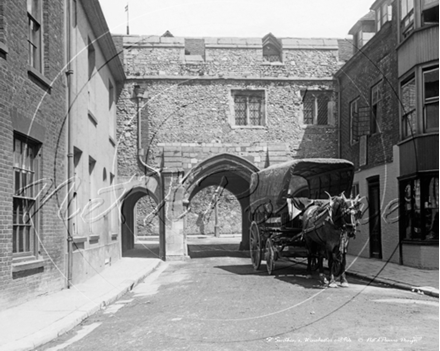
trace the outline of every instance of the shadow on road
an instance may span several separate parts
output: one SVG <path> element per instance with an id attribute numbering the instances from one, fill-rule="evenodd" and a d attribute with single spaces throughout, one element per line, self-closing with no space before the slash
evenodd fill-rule
<path id="1" fill-rule="evenodd" d="M 127 250 L 125 250 L 122 254 L 123 257 L 140 258 L 155 258 L 155 259 L 159 258 L 159 243 L 155 242 L 150 243 L 146 242 L 147 243 L 139 243 L 135 244 L 133 249 Z"/>

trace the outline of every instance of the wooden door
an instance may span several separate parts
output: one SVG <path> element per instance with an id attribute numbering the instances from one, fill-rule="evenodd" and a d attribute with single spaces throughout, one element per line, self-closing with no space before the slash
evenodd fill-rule
<path id="1" fill-rule="evenodd" d="M 381 220 L 380 199 L 380 195 L 379 178 L 375 176 L 375 178 L 368 180 L 368 187 L 369 209 L 369 225 L 370 247 L 370 257 L 375 258 L 382 259 L 381 231 Z"/>

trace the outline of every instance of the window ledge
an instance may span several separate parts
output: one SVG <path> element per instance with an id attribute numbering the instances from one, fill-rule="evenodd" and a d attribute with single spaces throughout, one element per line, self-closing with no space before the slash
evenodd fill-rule
<path id="1" fill-rule="evenodd" d="M 96 117 L 94 115 L 89 109 L 88 111 L 88 116 L 90 120 L 94 125 L 96 127 L 98 123 L 98 121 Z"/>
<path id="2" fill-rule="evenodd" d="M 425 133 L 415 134 L 404 139 L 401 139 L 397 144 L 397 146 L 401 146 L 401 145 L 412 141 L 416 139 L 426 137 L 433 136 L 437 136 L 439 135 L 438 131 L 434 131 L 436 132 L 429 132 Z"/>
<path id="3" fill-rule="evenodd" d="M 89 238 L 89 242 L 95 241 L 99 241 L 100 237 L 100 235 L 96 235 L 96 234 L 94 235 L 90 235 Z"/>
<path id="4" fill-rule="evenodd" d="M 282 62 L 262 62 L 261 65 L 266 66 L 282 66 L 282 67 L 286 65 Z"/>
<path id="5" fill-rule="evenodd" d="M 28 76 L 33 82 L 39 86 L 48 93 L 49 93 L 50 95 L 52 86 L 51 85 L 51 81 L 47 78 L 40 72 L 34 68 L 30 66 L 27 66 L 28 72 Z"/>
<path id="6" fill-rule="evenodd" d="M 234 129 L 266 129 L 266 126 L 255 126 L 243 125 L 245 126 L 237 125 L 231 125 L 231 128 Z"/>
<path id="7" fill-rule="evenodd" d="M 300 126 L 304 129 L 309 128 L 337 128 L 335 127 L 337 126 L 328 124 L 326 125 L 310 124 L 303 124 Z"/>
<path id="8" fill-rule="evenodd" d="M 403 239 L 402 242 L 402 244 L 407 245 L 411 245 L 428 246 L 438 246 L 439 244 L 439 240 L 413 240 Z"/>
<path id="9" fill-rule="evenodd" d="M 39 268 L 44 266 L 44 259 L 34 259 L 30 261 L 21 262 L 12 264 L 12 272 L 17 272 L 34 269 Z"/>
<path id="10" fill-rule="evenodd" d="M 0 42 L 0 57 L 4 57 L 2 58 L 6 59 L 6 55 L 9 53 L 8 46 L 4 43 Z"/>
<path id="11" fill-rule="evenodd" d="M 73 237 L 72 239 L 73 243 L 82 243 L 87 241 L 87 237 L 83 236 L 81 237 Z"/>

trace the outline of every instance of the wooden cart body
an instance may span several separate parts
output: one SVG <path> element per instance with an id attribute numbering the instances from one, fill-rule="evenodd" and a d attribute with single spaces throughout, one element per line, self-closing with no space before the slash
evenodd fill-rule
<path id="1" fill-rule="evenodd" d="M 269 167 L 253 174 L 251 178 L 250 193 L 250 214 L 251 218 L 250 235 L 250 251 L 252 263 L 255 269 L 259 269 L 262 259 L 266 259 L 267 273 L 272 274 L 277 259 L 281 257 L 305 257 L 307 253 L 302 233 L 302 219 L 301 214 L 293 218 L 291 202 L 296 204 L 295 208 L 303 209 L 312 204 L 324 205 L 330 200 L 328 195 L 337 196 L 344 192 L 346 196 L 350 196 L 354 173 L 354 167 L 352 163 L 346 160 L 338 159 L 297 159 Z"/>

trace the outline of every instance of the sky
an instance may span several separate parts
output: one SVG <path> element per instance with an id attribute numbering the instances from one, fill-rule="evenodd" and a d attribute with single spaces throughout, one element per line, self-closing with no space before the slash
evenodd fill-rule
<path id="1" fill-rule="evenodd" d="M 352 26 L 364 15 L 368 12 L 375 0 L 198 0 L 99 0 L 111 33 L 116 34 L 126 34 L 127 18 L 126 6 L 128 3 L 129 25 L 130 34 L 137 35 L 162 35 L 168 30 L 177 37 L 262 37 L 270 32 L 277 37 L 324 38 L 349 38 L 348 33 Z"/>

